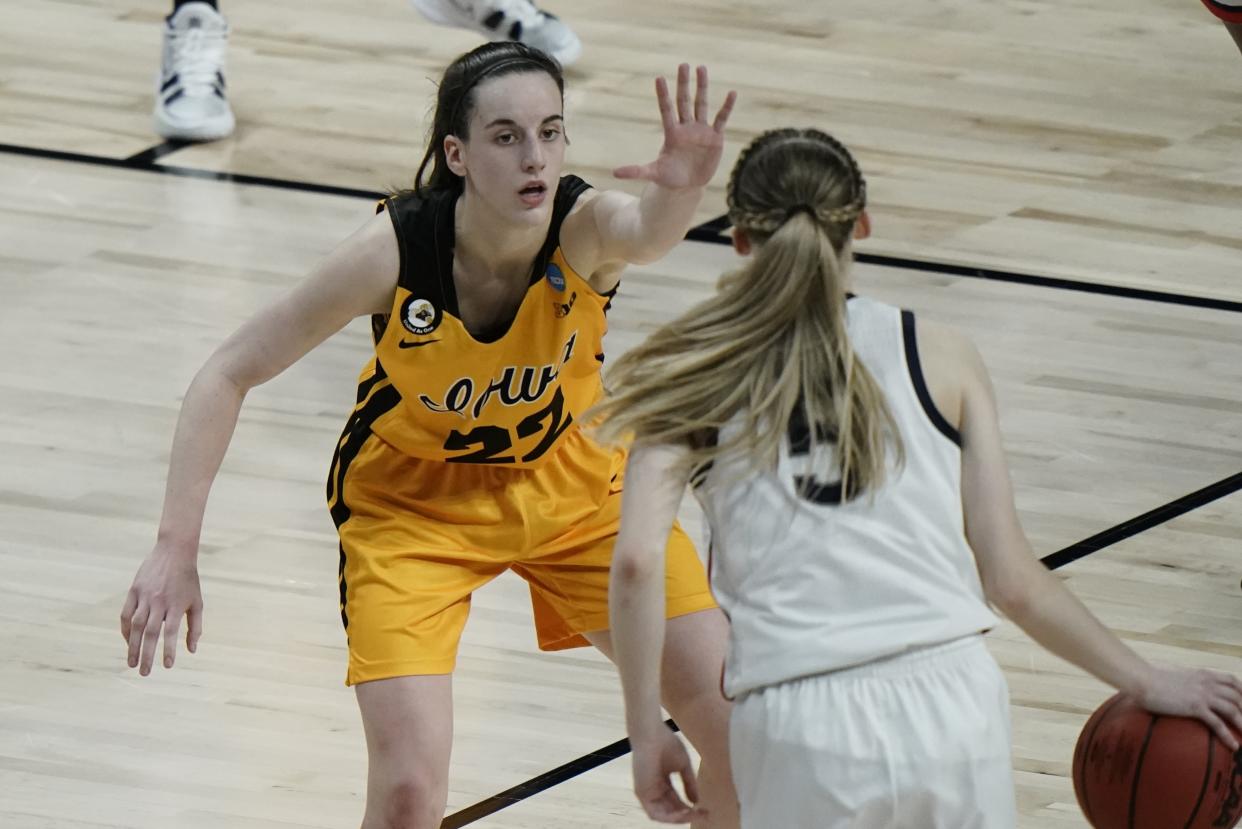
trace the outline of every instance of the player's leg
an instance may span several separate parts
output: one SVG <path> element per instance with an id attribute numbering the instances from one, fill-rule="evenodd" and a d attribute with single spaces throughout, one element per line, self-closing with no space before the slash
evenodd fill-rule
<path id="1" fill-rule="evenodd" d="M 473 592 L 509 567 L 502 555 L 485 552 L 472 535 L 476 516 L 491 514 L 486 490 L 473 469 L 444 469 L 445 465 L 404 456 L 371 435 L 358 441 L 348 427 L 332 465 L 328 489 L 329 507 L 341 538 L 339 573 L 341 618 L 347 634 L 349 660 L 346 681 L 355 687 L 366 736 L 369 765 L 364 829 L 434 829 L 440 825 L 445 807 L 452 734 L 451 677 Z"/>
<path id="2" fill-rule="evenodd" d="M 217 8 L 217 0 L 175 0 L 172 11 L 165 20 L 161 68 L 157 75 L 153 118 L 155 131 L 164 138 L 198 141 L 219 139 L 231 134 L 234 128 L 234 117 L 228 102 L 224 75 L 228 33 L 228 24 Z"/>
<path id="3" fill-rule="evenodd" d="M 551 55 L 564 66 L 571 65 L 581 54 L 581 44 L 575 33 L 556 16 L 538 8 L 529 0 L 411 0 L 412 5 L 429 20 L 438 24 L 475 30 L 491 41 L 507 40 L 518 41 Z"/>
<path id="4" fill-rule="evenodd" d="M 356 695 L 362 716 L 368 751 L 368 768 L 366 808 L 361 829 L 434 829 L 440 825 L 445 810 L 452 737 L 451 675 L 399 677 L 363 683 L 356 686 Z"/>

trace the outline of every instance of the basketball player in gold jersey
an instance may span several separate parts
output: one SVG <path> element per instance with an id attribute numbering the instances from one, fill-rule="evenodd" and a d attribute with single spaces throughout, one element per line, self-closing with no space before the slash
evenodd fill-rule
<path id="1" fill-rule="evenodd" d="M 364 829 L 437 827 L 445 810 L 451 739 L 451 674 L 472 591 L 509 568 L 529 581 L 540 647 L 553 650 L 591 643 L 611 656 L 607 606 L 608 570 L 618 525 L 625 454 L 597 445 L 580 430 L 581 415 L 600 399 L 605 315 L 625 264 L 655 261 L 680 241 L 720 160 L 733 92 L 709 122 L 707 69 L 699 67 L 693 99 L 689 66 L 679 67 L 675 99 L 661 78 L 656 85 L 665 143 L 654 163 L 617 169 L 616 176 L 649 182 L 640 200 L 620 192 L 596 192 L 575 176 L 560 176 L 566 143 L 561 68 L 544 54 L 517 43 L 490 43 L 464 55 L 449 66 L 440 85 L 431 142 L 411 190 L 386 199 L 378 215 L 334 251 L 302 284 L 244 324 L 208 361 L 187 391 L 174 441 L 163 513 L 155 548 L 139 569 L 120 616 L 131 665 L 148 675 L 163 635 L 162 664 L 173 666 L 182 615 L 188 617 L 187 647 L 194 652 L 202 627 L 202 602 L 195 560 L 205 503 L 247 390 L 274 377 L 357 315 L 372 315 L 376 344 L 331 466 L 327 500 L 340 535 L 340 608 L 348 639 L 347 683 L 356 687 L 370 759 Z M 705 573 L 686 535 L 677 527 L 668 539 L 665 705 L 703 756 L 701 826 L 736 827 L 736 806 L 727 764 L 727 704 L 718 692 L 727 625 L 709 595 Z"/>

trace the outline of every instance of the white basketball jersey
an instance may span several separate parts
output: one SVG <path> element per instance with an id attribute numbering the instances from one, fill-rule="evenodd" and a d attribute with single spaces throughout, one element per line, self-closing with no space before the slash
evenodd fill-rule
<path id="1" fill-rule="evenodd" d="M 794 434 L 783 443 L 778 468 L 766 472 L 738 466 L 738 459 L 719 459 L 695 490 L 712 530 L 709 571 L 714 596 L 731 620 L 732 634 L 724 681 L 725 692 L 731 697 L 760 687 L 852 666 L 989 629 L 998 621 L 985 602 L 974 558 L 966 540 L 960 489 L 961 457 L 959 436 L 933 406 L 919 365 L 912 313 L 858 296 L 847 301 L 848 334 L 859 359 L 873 373 L 905 442 L 905 465 L 897 468 L 891 456 L 885 485 L 850 501 L 841 499 L 840 485 L 816 475 L 808 487 L 804 477 L 811 474 L 806 442 Z M 740 420 L 722 429 L 721 440 L 740 427 Z"/>

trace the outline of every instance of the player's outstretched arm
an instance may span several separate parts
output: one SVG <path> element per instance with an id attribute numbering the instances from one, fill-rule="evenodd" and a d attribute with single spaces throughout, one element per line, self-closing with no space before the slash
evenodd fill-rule
<path id="1" fill-rule="evenodd" d="M 128 648 L 128 664 L 147 676 L 154 661 L 159 639 L 163 636 L 163 665 L 173 667 L 181 619 L 187 617 L 186 648 L 195 652 L 202 629 L 202 599 L 197 570 L 198 545 L 207 498 L 235 428 L 241 404 L 248 390 L 274 377 L 358 315 L 389 312 L 399 266 L 399 253 L 388 215 L 380 214 L 339 246 L 302 283 L 248 320 L 213 353 L 192 381 L 183 402 L 174 437 L 162 515 L 154 548 L 137 572 L 120 614 L 120 629 Z"/>
<path id="2" fill-rule="evenodd" d="M 963 392 L 961 433 L 963 441 L 962 493 L 967 536 L 975 555 L 987 599 L 1043 647 L 1123 692 L 1133 696 L 1152 712 L 1197 717 L 1210 726 L 1225 744 L 1235 751 L 1239 745 L 1227 724 L 1242 734 L 1242 684 L 1237 677 L 1220 672 L 1157 667 L 1145 661 L 1106 627 L 1037 559 L 1019 523 L 998 423 L 997 410 L 990 380 L 977 350 L 963 338 L 962 361 L 967 367 Z"/>

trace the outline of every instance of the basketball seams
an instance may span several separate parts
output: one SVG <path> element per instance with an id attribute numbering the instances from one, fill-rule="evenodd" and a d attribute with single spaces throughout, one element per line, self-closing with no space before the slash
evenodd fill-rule
<path id="1" fill-rule="evenodd" d="M 1086 781 L 1088 762 L 1096 733 L 1102 724 L 1107 718 L 1108 712 L 1123 699 L 1120 695 L 1116 695 L 1093 715 L 1094 722 L 1090 731 L 1081 742 L 1083 752 L 1077 775 L 1078 779 L 1077 791 L 1081 794 L 1083 813 L 1094 826 L 1095 820 L 1090 811 L 1090 789 Z"/>
<path id="2" fill-rule="evenodd" d="M 1209 730 L 1207 736 L 1207 755 L 1202 786 L 1194 807 L 1183 829 L 1190 829 L 1201 808 L 1208 789 L 1213 769 L 1215 735 Z"/>
<path id="3" fill-rule="evenodd" d="M 1136 807 L 1146 753 L 1156 726 L 1161 719 L 1159 715 L 1151 714 L 1147 730 L 1135 764 L 1129 807 L 1129 817 L 1127 825 L 1130 829 L 1135 829 Z"/>

